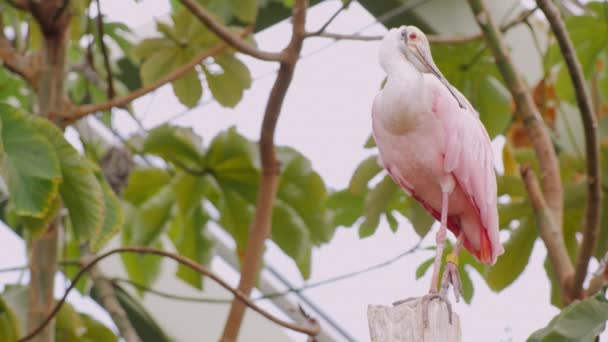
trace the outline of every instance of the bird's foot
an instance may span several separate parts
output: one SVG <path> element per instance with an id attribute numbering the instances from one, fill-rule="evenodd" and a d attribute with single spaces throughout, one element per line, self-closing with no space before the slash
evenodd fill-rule
<path id="1" fill-rule="evenodd" d="M 428 311 L 428 307 L 430 303 L 433 299 L 438 299 L 446 304 L 448 312 L 448 319 L 451 326 L 452 322 L 452 309 L 451 304 L 448 298 L 443 293 L 439 293 L 434 291 L 432 291 L 422 297 L 423 319 L 423 323 L 425 328 L 429 327 L 428 326 L 429 317 Z M 419 297 L 413 297 L 393 302 L 393 306 L 397 306 L 402 304 L 408 302 L 419 299 Z"/>
<path id="2" fill-rule="evenodd" d="M 458 268 L 458 260 L 457 255 L 451 254 L 447 255 L 447 260 L 442 278 L 441 288 L 441 292 L 444 296 L 448 296 L 447 295 L 448 288 L 451 283 L 453 289 L 456 302 L 459 302 L 462 292 L 462 284 L 459 277 Z"/>

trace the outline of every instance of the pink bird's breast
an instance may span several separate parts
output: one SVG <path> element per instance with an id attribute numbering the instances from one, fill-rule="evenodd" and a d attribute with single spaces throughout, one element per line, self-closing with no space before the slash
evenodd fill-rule
<path id="1" fill-rule="evenodd" d="M 404 190 L 418 201 L 434 217 L 439 221 L 442 204 L 442 195 L 441 182 L 446 176 L 453 178 L 455 186 L 449 197 L 448 212 L 448 227 L 456 236 L 463 230 L 465 235 L 464 246 L 483 263 L 493 264 L 503 251 L 498 239 L 498 219 L 496 205 L 496 187 L 493 166 L 490 164 L 493 179 L 488 179 L 488 164 L 493 160 L 479 160 L 479 165 L 471 162 L 467 151 L 451 148 L 449 144 L 455 144 L 451 126 L 458 130 L 458 122 L 448 122 L 456 118 L 449 115 L 471 115 L 467 112 L 448 113 L 455 108 L 441 96 L 431 91 L 428 101 L 421 97 L 418 107 L 407 107 L 399 104 L 395 97 L 388 95 L 389 99 L 382 99 L 382 92 L 377 96 L 372 113 L 373 132 L 383 165 L 391 176 Z M 399 114 L 409 124 L 400 126 L 393 126 L 401 121 L 394 116 Z M 480 126 L 485 137 L 489 141 L 484 128 Z M 453 165 L 453 170 L 445 171 Z M 475 130 L 470 134 L 478 134 Z"/>

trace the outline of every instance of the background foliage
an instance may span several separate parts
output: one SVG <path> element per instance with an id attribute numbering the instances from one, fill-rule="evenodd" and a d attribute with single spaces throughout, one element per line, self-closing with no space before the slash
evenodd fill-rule
<path id="1" fill-rule="evenodd" d="M 124 141 L 137 163 L 121 191 L 114 193 L 100 166 L 108 147 L 81 133 L 83 154 L 67 143 L 61 130 L 43 118 L 29 114 L 37 110 L 36 94 L 23 79 L 2 67 L 0 77 L 0 153 L 0 170 L 4 182 L 1 219 L 25 239 L 38 237 L 63 208 L 67 209 L 65 239 L 58 254 L 68 259 L 81 259 L 85 250 L 98 251 L 118 233 L 121 244 L 169 248 L 206 266 L 214 252 L 214 242 L 206 230 L 211 223 L 220 226 L 235 240 L 238 258 L 243 258 L 256 203 L 261 169 L 257 142 L 247 139 L 232 126 L 213 137 L 201 137 L 189 128 L 164 124 Z M 395 232 L 404 218 L 410 221 L 421 239 L 427 235 L 434 221 L 415 201 L 400 190 L 377 163 L 372 139 L 366 143 L 371 155 L 357 166 L 346 189 L 329 189 L 304 154 L 288 146 L 277 147 L 282 171 L 272 218 L 272 241 L 296 264 L 305 280 L 311 273 L 311 249 L 331 241 L 336 227 L 357 227 L 361 239 L 373 235 L 383 221 Z M 501 291 L 513 283 L 525 270 L 538 235 L 535 218 L 517 166 L 530 162 L 538 173 L 537 163 L 520 121 L 514 119 L 514 106 L 493 58 L 482 38 L 463 44 L 433 44 L 433 58 L 446 77 L 474 104 L 491 137 L 506 136 L 502 157 L 505 172 L 498 175 L 500 224 L 506 252 L 492 268 L 485 267 L 463 252 L 460 268 L 466 303 L 474 302 L 474 285 L 469 274 L 476 271 L 493 291 Z M 170 20 L 157 22 L 155 35 L 136 42 L 127 37 L 130 30 L 124 23 L 104 21 L 101 35 L 90 0 L 73 0 L 68 3 L 72 12 L 66 81 L 68 98 L 76 105 L 106 101 L 110 73 L 115 97 L 148 86 L 222 42 L 178 1 L 173 1 Z M 550 38 L 546 46 L 536 46 L 542 54 L 544 77 L 531 86 L 536 104 L 541 110 L 559 157 L 565 195 L 564 236 L 573 262 L 578 248 L 576 236 L 581 230 L 586 205 L 584 139 L 570 79 L 557 44 Z M 608 67 L 608 36 L 595 33 L 608 31 L 608 8 L 605 2 L 590 2 L 582 14 L 566 16 L 565 21 L 585 73 L 598 116 L 604 178 L 608 180 Z M 178 101 L 189 108 L 199 104 L 205 92 L 224 107 L 235 107 L 252 84 L 250 72 L 233 49 L 227 47 L 219 54 L 204 59 L 183 76 L 170 83 Z M 292 0 L 200 0 L 218 19 L 236 33 L 253 24 L 257 32 L 289 16 Z M 558 318 L 531 336 L 529 341 L 547 341 L 562 338 L 593 340 L 593 335 L 603 329 L 607 311 L 604 296 L 598 295 L 567 307 Z M 65 304 L 57 317 L 56 336 L 58 340 L 115 341 L 118 337 L 94 319 Z M 42 42 L 40 27 L 31 15 L 4 4 L 2 8 L 3 31 L 17 51 L 34 54 L 40 51 Z M 0 297 L 0 341 L 11 340 L 25 332 L 27 292 L 21 285 L 7 286 Z M 139 334 L 166 336 L 134 295 L 118 287 L 117 296 Z M 143 285 L 153 285 L 160 271 L 160 257 L 130 254 L 121 256 L 130 280 Z M 600 235 L 594 256 L 599 262 L 608 250 L 608 201 L 604 201 Z M 432 27 L 409 10 L 386 20 L 386 25 L 405 22 L 414 23 L 432 33 Z M 204 284 L 199 274 L 180 266 L 175 277 L 200 290 Z M 395 1 L 361 1 L 362 5 L 377 16 L 400 4 Z M 564 307 L 554 275 L 546 261 L 547 281 L 552 283 L 552 306 Z M 114 118 L 110 110 L 96 115 L 111 130 Z M 111 50 L 110 69 L 105 68 L 101 40 Z M 87 280 L 77 286 L 82 293 L 96 298 Z M 419 278 L 429 270 L 432 259 L 421 264 L 414 275 Z M 66 275 L 73 276 L 76 270 L 65 268 Z"/>

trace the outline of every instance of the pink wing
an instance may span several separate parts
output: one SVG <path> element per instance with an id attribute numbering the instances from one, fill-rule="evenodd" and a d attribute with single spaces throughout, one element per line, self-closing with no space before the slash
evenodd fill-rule
<path id="1" fill-rule="evenodd" d="M 444 171 L 452 173 L 458 185 L 468 197 L 473 206 L 477 211 L 482 225 L 485 231 L 480 231 L 481 246 L 478 257 L 481 261 L 493 264 L 498 256 L 504 251 L 499 239 L 499 227 L 497 207 L 497 188 L 492 145 L 488 134 L 473 108 L 464 109 L 460 108 L 455 100 L 445 87 L 433 76 L 428 76 L 434 80 L 427 79 L 433 86 L 436 95 L 433 108 L 445 131 Z"/>

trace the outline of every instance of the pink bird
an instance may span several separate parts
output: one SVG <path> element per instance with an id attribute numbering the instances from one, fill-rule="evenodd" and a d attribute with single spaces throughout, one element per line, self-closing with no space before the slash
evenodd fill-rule
<path id="1" fill-rule="evenodd" d="M 373 134 L 380 153 L 380 161 L 396 183 L 421 204 L 442 225 L 436 236 L 437 246 L 430 292 L 424 296 L 424 309 L 433 298 L 441 298 L 451 308 L 444 294 L 451 283 L 458 302 L 461 287 L 457 271 L 457 255 L 462 245 L 480 261 L 492 265 L 504 251 L 499 241 L 499 232 L 496 177 L 493 165 L 493 152 L 489 136 L 474 108 L 460 92 L 450 85 L 434 63 L 427 38 L 419 29 L 413 26 L 402 26 L 390 30 L 381 43 L 379 53 L 379 61 L 387 76 L 386 84 L 375 98 L 372 110 Z M 442 279 L 442 293 L 438 292 L 439 271 L 446 237 L 446 226 L 459 238 L 455 247 L 447 259 L 446 270 Z"/>

